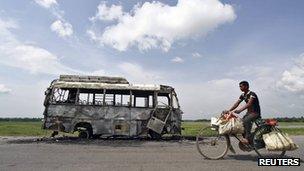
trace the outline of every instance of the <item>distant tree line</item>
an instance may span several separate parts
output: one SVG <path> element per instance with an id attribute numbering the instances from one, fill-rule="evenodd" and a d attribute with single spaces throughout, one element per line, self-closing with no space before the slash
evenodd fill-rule
<path id="1" fill-rule="evenodd" d="M 301 117 L 297 117 L 299 118 L 295 117 L 290 118 L 286 117 L 276 118 L 279 122 L 304 122 L 304 117 L 303 116 Z"/>
<path id="2" fill-rule="evenodd" d="M 0 122 L 3 121 L 20 122 L 37 122 L 42 121 L 42 118 L 0 118 Z"/>

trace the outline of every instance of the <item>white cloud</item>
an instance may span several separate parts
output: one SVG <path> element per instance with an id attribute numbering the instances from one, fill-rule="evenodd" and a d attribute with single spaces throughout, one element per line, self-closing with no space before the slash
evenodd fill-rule
<path id="1" fill-rule="evenodd" d="M 203 56 L 199 53 L 197 52 L 193 52 L 195 53 L 192 53 L 192 57 L 197 58 L 201 58 Z"/>
<path id="2" fill-rule="evenodd" d="M 61 37 L 68 37 L 72 35 L 73 33 L 73 29 L 71 24 L 67 22 L 59 20 L 57 20 L 53 22 L 50 28 L 51 28 L 51 30 L 55 32 Z"/>
<path id="3" fill-rule="evenodd" d="M 73 28 L 71 24 L 64 19 L 64 11 L 60 10 L 58 4 L 56 0 L 35 0 L 36 3 L 45 8 L 46 8 L 51 12 L 53 16 L 57 18 L 57 20 L 56 20 L 51 24 L 50 29 L 56 33 L 57 33 L 59 37 L 64 38 L 72 36 L 73 32 Z M 54 8 L 50 8 L 53 7 L 54 5 Z"/>
<path id="4" fill-rule="evenodd" d="M 18 28 L 18 24 L 14 21 L 9 19 L 5 20 L 4 20 L 0 18 L 0 29 L 3 31 L 5 31 L 5 29 L 14 28 L 14 29 Z"/>
<path id="5" fill-rule="evenodd" d="M 297 60 L 295 62 L 294 66 L 290 69 L 283 72 L 281 79 L 278 83 L 278 85 L 283 87 L 288 90 L 292 92 L 297 92 L 304 93 L 304 54 L 301 54 Z"/>
<path id="6" fill-rule="evenodd" d="M 15 22 L 8 20 L 2 20 L 0 17 L 0 38 L 1 36 L 0 45 L 0 64 L 4 65 L 23 69 L 32 73 L 56 74 L 69 73 L 82 73 L 82 72 L 70 68 L 62 64 L 61 63 L 57 56 L 53 54 L 45 49 L 32 45 L 25 44 L 17 39 L 14 34 L 11 33 L 10 29 L 17 28 L 17 24 L 11 24 Z"/>
<path id="7" fill-rule="evenodd" d="M 98 10 L 95 16 L 90 18 L 91 21 L 100 20 L 113 20 L 121 18 L 123 15 L 123 13 L 122 6 L 114 5 L 110 6 L 112 7 L 107 7 L 106 4 L 107 3 L 103 1 L 98 5 L 97 10 Z"/>
<path id="8" fill-rule="evenodd" d="M 64 73 L 79 73 L 79 71 L 74 70 L 61 64 L 57 56 L 42 48 L 34 46 L 22 44 L 23 43 L 18 43 L 13 46 L 7 46 L 3 48 L 0 48 L 3 50 L 0 54 L 6 56 L 6 59 L 2 60 L 0 63 L 13 67 L 21 68 L 30 72 L 34 74 L 38 73 L 51 74 L 56 74 L 56 75 Z"/>
<path id="9" fill-rule="evenodd" d="M 236 17 L 233 7 L 230 5 L 221 3 L 219 0 L 178 0 L 176 6 L 170 6 L 157 1 L 143 3 L 140 7 L 139 3 L 129 12 L 122 13 L 122 7 L 113 5 L 109 8 L 102 2 L 99 9 L 104 9 L 104 11 L 98 11 L 94 18 L 95 19 L 106 20 L 115 19 L 117 23 L 106 28 L 103 33 L 98 39 L 100 43 L 108 45 L 120 51 L 124 51 L 132 46 L 136 46 L 141 50 L 147 50 L 153 48 L 160 48 L 165 51 L 168 51 L 174 42 L 178 40 L 183 39 L 206 35 L 209 32 L 213 30 L 222 24 L 233 21 Z"/>
<path id="10" fill-rule="evenodd" d="M 88 36 L 89 36 L 91 40 L 95 41 L 99 41 L 99 38 L 93 30 L 87 30 L 86 32 Z"/>
<path id="11" fill-rule="evenodd" d="M 18 28 L 18 24 L 15 21 L 11 20 L 2 20 L 0 17 L 0 36 L 1 34 L 0 44 L 6 43 L 7 42 L 11 42 L 15 41 L 14 35 L 13 37 L 12 35 L 8 29 L 16 29 Z"/>
<path id="12" fill-rule="evenodd" d="M 179 57 L 174 57 L 176 58 L 172 58 L 171 61 L 171 62 L 176 63 L 183 63 L 185 61 L 183 59 Z"/>
<path id="13" fill-rule="evenodd" d="M 57 5 L 57 1 L 55 0 L 35 0 L 36 3 L 41 6 L 45 8 L 49 8 L 54 5 Z"/>
<path id="14" fill-rule="evenodd" d="M 8 88 L 3 84 L 0 84 L 0 94 L 3 94 L 10 93 L 12 90 Z"/>

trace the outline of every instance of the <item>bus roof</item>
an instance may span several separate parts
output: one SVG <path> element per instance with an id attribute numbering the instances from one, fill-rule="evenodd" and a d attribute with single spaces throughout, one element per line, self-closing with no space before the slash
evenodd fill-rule
<path id="1" fill-rule="evenodd" d="M 169 86 L 164 85 L 144 84 L 130 84 L 125 78 L 119 77 L 111 77 L 87 76 L 65 75 L 61 75 L 59 79 L 53 81 L 51 85 L 52 87 L 61 88 L 73 88 L 94 89 L 103 89 L 124 90 L 135 90 L 150 91 L 154 91 L 169 92 L 173 90 L 173 88 Z"/>
<path id="2" fill-rule="evenodd" d="M 129 84 L 129 83 L 125 78 L 121 77 L 115 77 L 97 76 L 88 76 L 70 75 L 60 75 L 59 81 L 74 82 L 81 82 L 98 83 L 102 83 L 119 84 Z"/>

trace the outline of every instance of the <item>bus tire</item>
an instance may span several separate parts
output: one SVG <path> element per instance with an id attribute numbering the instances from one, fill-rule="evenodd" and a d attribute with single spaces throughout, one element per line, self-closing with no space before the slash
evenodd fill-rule
<path id="1" fill-rule="evenodd" d="M 75 128 L 75 130 L 79 132 L 78 137 L 81 138 L 89 139 L 92 138 L 93 134 L 93 130 L 91 125 L 88 123 L 78 123 Z"/>
<path id="2" fill-rule="evenodd" d="M 80 130 L 78 136 L 79 138 L 84 139 L 89 139 L 90 138 L 90 134 L 89 134 L 88 130 Z"/>

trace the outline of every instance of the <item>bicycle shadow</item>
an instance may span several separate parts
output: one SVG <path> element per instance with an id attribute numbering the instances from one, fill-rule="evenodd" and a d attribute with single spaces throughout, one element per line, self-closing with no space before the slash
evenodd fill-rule
<path id="1" fill-rule="evenodd" d="M 228 159 L 238 160 L 247 161 L 251 161 L 255 162 L 257 161 L 259 157 L 257 155 L 247 154 L 235 154 L 233 155 L 228 155 L 226 156 L 230 158 Z"/>

